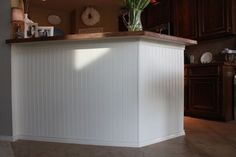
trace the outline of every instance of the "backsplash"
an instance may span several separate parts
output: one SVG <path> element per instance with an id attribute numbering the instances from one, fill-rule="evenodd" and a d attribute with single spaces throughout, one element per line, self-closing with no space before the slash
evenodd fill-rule
<path id="1" fill-rule="evenodd" d="M 232 37 L 228 37 L 217 39 L 211 40 L 199 42 L 199 44 L 198 45 L 190 46 L 186 47 L 186 48 L 185 52 L 190 55 L 194 55 L 194 63 L 200 63 L 200 58 L 203 53 L 207 52 L 211 52 L 213 55 L 213 62 L 217 62 L 225 60 L 224 59 L 224 57 L 220 54 L 223 49 L 226 48 L 236 48 L 236 36 L 230 36 Z"/>

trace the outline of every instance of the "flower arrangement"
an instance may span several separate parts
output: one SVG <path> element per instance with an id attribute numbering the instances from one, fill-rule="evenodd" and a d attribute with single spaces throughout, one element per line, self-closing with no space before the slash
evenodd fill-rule
<path id="1" fill-rule="evenodd" d="M 150 0 L 150 4 L 155 5 L 157 5 L 159 2 L 156 0 Z"/>
<path id="2" fill-rule="evenodd" d="M 124 0 L 124 3 L 127 8 L 131 8 L 140 10 L 144 10 L 149 4 L 155 5 L 158 4 L 157 0 Z"/>
<path id="3" fill-rule="evenodd" d="M 141 31 L 143 30 L 141 20 L 141 14 L 142 12 L 149 4 L 154 5 L 158 4 L 157 0 L 124 0 L 124 4 L 126 9 L 127 9 L 128 13 L 128 22 L 126 19 L 124 15 L 126 14 L 123 14 L 123 19 L 124 23 L 130 32 L 131 31 Z"/>
<path id="4" fill-rule="evenodd" d="M 143 10 L 146 6 L 147 8 L 147 6 L 150 2 L 150 0 L 124 0 L 124 3 L 126 7 L 130 9 L 130 8 L 139 10 Z"/>

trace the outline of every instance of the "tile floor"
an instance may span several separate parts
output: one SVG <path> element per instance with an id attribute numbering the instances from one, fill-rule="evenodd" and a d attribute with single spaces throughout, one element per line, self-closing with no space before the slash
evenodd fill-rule
<path id="1" fill-rule="evenodd" d="M 210 121 L 203 120 L 186 117 L 185 120 L 185 126 L 186 136 L 180 137 L 167 141 L 141 148 L 123 148 L 111 147 L 93 146 L 70 144 L 51 143 L 43 142 L 19 141 L 12 143 L 12 147 L 15 155 L 15 157 L 236 157 L 236 123 L 234 122 L 226 123 Z M 0 153 L 0 157 L 11 157 L 7 154 L 3 156 Z"/>

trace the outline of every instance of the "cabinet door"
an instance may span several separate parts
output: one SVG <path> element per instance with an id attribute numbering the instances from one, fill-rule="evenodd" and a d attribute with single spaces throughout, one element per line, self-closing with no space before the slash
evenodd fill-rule
<path id="1" fill-rule="evenodd" d="M 196 39 L 198 36 L 197 11 L 197 0 L 175 0 L 174 2 L 173 0 L 174 10 L 174 33 L 176 36 L 194 39 Z"/>
<path id="2" fill-rule="evenodd" d="M 145 9 L 143 13 L 145 20 L 144 19 L 145 23 L 144 26 L 145 30 L 149 30 L 161 24 L 165 24 L 170 22 L 171 6 L 171 0 L 159 0 L 160 3 L 156 5 L 150 5 L 146 8 Z"/>
<path id="3" fill-rule="evenodd" d="M 188 104 L 189 104 L 188 101 L 188 91 L 189 93 L 188 88 L 188 80 L 186 77 L 184 80 L 184 111 L 187 112 L 189 107 Z"/>
<path id="4" fill-rule="evenodd" d="M 229 20 L 228 15 L 229 8 L 227 8 L 229 1 L 230 0 L 199 0 L 199 11 L 198 9 L 199 15 L 198 14 L 199 20 L 199 37 L 202 38 L 207 38 L 220 36 L 228 34 L 231 28 L 230 27 L 228 20 Z"/>
<path id="5" fill-rule="evenodd" d="M 187 89 L 189 89 L 188 85 L 189 87 L 188 78 L 188 68 L 186 65 L 184 68 L 184 108 L 185 114 L 188 110 L 188 106 L 189 102 L 188 100 L 189 100 L 188 96 L 189 90 Z"/>
<path id="6" fill-rule="evenodd" d="M 211 119 L 221 119 L 221 111 L 219 103 L 219 86 L 220 86 L 218 78 L 206 77 L 203 77 L 199 78 L 190 78 L 189 81 L 189 111 L 192 115 L 196 115 L 199 117 L 203 117 Z"/>

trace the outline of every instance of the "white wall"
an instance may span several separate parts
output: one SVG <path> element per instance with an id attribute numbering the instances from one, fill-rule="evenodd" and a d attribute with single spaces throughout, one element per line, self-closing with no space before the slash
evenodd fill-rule
<path id="1" fill-rule="evenodd" d="M 1 0 L 0 11 L 1 18 L 0 19 L 0 139 L 4 138 L 5 139 L 9 139 L 11 138 L 7 138 L 12 135 L 12 124 L 11 99 L 11 50 L 9 45 L 5 44 L 5 40 L 10 38 L 10 18 L 11 12 L 10 14 L 11 8 L 11 1 L 7 0 Z"/>

